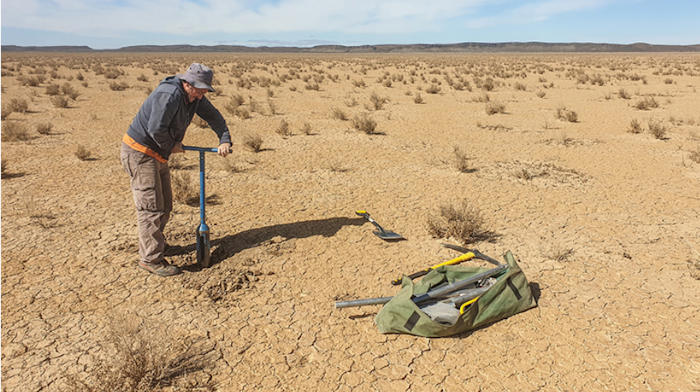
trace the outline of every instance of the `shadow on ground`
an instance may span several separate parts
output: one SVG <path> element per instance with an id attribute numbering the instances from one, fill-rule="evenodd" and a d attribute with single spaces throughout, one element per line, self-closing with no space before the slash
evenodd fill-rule
<path id="1" fill-rule="evenodd" d="M 315 236 L 332 237 L 342 228 L 346 226 L 360 226 L 367 222 L 362 218 L 335 217 L 331 218 L 296 222 L 267 226 L 248 230 L 218 238 L 213 238 L 211 242 L 211 265 L 219 263 L 246 249 L 253 248 L 276 237 L 281 237 L 285 239 L 298 238 L 305 238 Z M 196 243 L 179 248 L 177 253 L 181 254 L 196 251 Z M 193 266 L 192 270 L 198 269 Z"/>

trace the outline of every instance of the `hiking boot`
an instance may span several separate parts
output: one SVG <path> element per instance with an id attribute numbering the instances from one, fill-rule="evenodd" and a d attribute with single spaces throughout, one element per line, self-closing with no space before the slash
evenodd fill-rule
<path id="1" fill-rule="evenodd" d="M 138 264 L 139 268 L 141 268 L 151 273 L 164 277 L 176 275 L 181 272 L 178 266 L 169 264 L 167 261 L 163 260 L 158 263 L 151 263 L 140 261 Z"/>

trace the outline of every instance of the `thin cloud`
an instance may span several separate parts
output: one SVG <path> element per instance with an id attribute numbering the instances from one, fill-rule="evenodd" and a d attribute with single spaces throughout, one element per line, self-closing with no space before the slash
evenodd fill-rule
<path id="1" fill-rule="evenodd" d="M 528 3 L 514 8 L 504 10 L 503 12 L 496 15 L 472 18 L 467 20 L 465 24 L 467 27 L 475 29 L 500 25 L 507 25 L 533 23 L 545 21 L 560 14 L 599 8 L 610 4 L 612 0 L 549 0 Z"/>

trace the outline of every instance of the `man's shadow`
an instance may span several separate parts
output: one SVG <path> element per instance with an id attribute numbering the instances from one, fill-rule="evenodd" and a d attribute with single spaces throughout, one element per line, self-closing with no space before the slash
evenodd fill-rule
<path id="1" fill-rule="evenodd" d="M 315 236 L 332 237 L 342 228 L 346 226 L 360 226 L 366 223 L 365 219 L 359 218 L 336 217 L 331 218 L 280 224 L 251 229 L 234 234 L 218 238 L 214 235 L 211 241 L 212 252 L 210 262 L 210 266 L 221 262 L 246 249 L 253 248 L 275 237 L 282 237 L 286 239 L 297 238 L 305 238 Z M 178 254 L 196 251 L 196 243 L 180 248 Z M 199 266 L 193 265 L 184 268 L 191 271 L 199 271 Z"/>

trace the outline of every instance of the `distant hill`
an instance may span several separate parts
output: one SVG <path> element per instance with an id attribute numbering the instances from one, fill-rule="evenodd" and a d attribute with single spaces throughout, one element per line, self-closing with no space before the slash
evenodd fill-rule
<path id="1" fill-rule="evenodd" d="M 349 46 L 339 45 L 322 45 L 311 47 L 252 47 L 236 45 L 217 45 L 213 46 L 197 45 L 148 45 L 128 46 L 117 49 L 96 50 L 86 46 L 28 46 L 2 45 L 2 51 L 11 52 L 25 51 L 34 52 L 154 52 L 231 52 L 241 53 L 245 52 L 256 53 L 420 53 L 428 53 L 432 52 L 441 53 L 449 52 L 460 53 L 488 53 L 511 52 L 529 53 L 546 52 L 561 52 L 565 53 L 582 52 L 586 53 L 607 52 L 700 52 L 700 44 L 692 45 L 656 45 L 644 43 L 622 44 L 596 43 L 556 43 L 534 42 L 514 42 L 492 43 L 465 42 L 450 44 L 392 44 Z"/>

